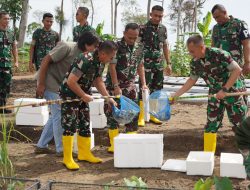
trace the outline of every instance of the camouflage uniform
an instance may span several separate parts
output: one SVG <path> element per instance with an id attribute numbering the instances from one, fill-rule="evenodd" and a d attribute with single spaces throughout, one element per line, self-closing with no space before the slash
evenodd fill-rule
<path id="1" fill-rule="evenodd" d="M 84 26 L 79 25 L 74 27 L 73 30 L 73 41 L 76 42 L 77 42 L 79 38 L 82 33 L 88 31 L 93 31 L 94 33 L 95 29 L 91 26 L 87 24 L 89 23 L 87 21 Z"/>
<path id="2" fill-rule="evenodd" d="M 235 62 L 232 58 L 228 52 L 221 50 L 217 48 L 207 48 L 205 54 L 205 58 L 203 59 L 191 60 L 191 70 L 190 77 L 195 80 L 199 77 L 203 78 L 209 88 L 209 94 L 215 94 L 221 90 L 228 80 L 230 76 L 230 70 Z M 207 114 L 207 123 L 205 127 L 205 132 L 216 132 L 222 125 L 222 121 L 225 109 L 227 110 L 229 121 L 234 125 L 232 126 L 238 127 L 246 116 L 247 110 L 247 106 L 242 96 L 237 96 L 235 97 L 225 97 L 224 99 L 220 100 L 213 97 L 208 99 Z M 229 92 L 239 92 L 246 91 L 246 87 L 242 80 L 237 79 L 233 86 L 229 90 Z"/>
<path id="3" fill-rule="evenodd" d="M 135 101 L 137 96 L 136 93 L 135 78 L 137 74 L 137 70 L 140 63 L 143 61 L 142 44 L 138 43 L 137 43 L 133 46 L 131 46 L 127 45 L 123 37 L 122 40 L 117 42 L 118 48 L 118 50 L 116 54 L 116 58 L 110 63 L 112 64 L 116 64 L 117 79 L 119 84 L 119 86 L 122 91 L 122 95 L 123 95 Z M 108 105 L 105 105 L 105 112 L 108 119 L 107 123 L 109 128 L 112 129 L 117 129 L 119 125 L 113 117 L 112 114 L 112 110 L 108 109 Z M 138 127 L 138 116 L 134 118 L 134 120 L 130 123 L 125 125 L 126 127 L 126 132 L 128 132 L 137 131 Z M 112 83 L 111 77 L 109 72 L 108 72 L 106 80 L 106 85 L 109 91 L 111 95 L 114 89 Z"/>
<path id="4" fill-rule="evenodd" d="M 234 60 L 242 67 L 243 65 L 243 56 L 242 41 L 246 39 L 250 39 L 250 35 L 248 31 L 248 27 L 246 23 L 245 22 L 230 16 L 230 20 L 226 23 L 223 25 L 216 24 L 213 29 L 212 38 L 214 46 L 215 47 L 220 48 L 224 50 L 229 52 Z"/>
<path id="5" fill-rule="evenodd" d="M 145 74 L 146 84 L 148 87 L 151 93 L 157 90 L 159 90 L 163 88 L 163 82 L 164 78 L 163 71 L 164 67 L 163 62 L 163 46 L 166 42 L 167 36 L 167 30 L 165 26 L 161 24 L 157 25 L 153 25 L 150 20 L 146 24 L 141 26 L 139 36 L 144 46 L 144 62 Z M 141 97 L 141 93 L 140 91 L 140 95 Z"/>
<path id="6" fill-rule="evenodd" d="M 236 136 L 235 134 L 237 145 L 244 158 L 244 161 L 245 169 L 249 178 L 250 178 L 250 117 L 247 117 L 242 123 L 242 125 L 240 127 L 236 128 Z"/>
<path id="7" fill-rule="evenodd" d="M 16 43 L 14 33 L 8 29 L 7 31 L 0 30 L 0 106 L 2 106 L 6 105 L 6 101 L 8 96 L 10 92 L 10 87 L 12 78 L 12 74 L 11 67 L 12 66 L 11 61 L 11 56 L 12 52 L 13 44 Z"/>
<path id="8" fill-rule="evenodd" d="M 91 88 L 93 82 L 97 77 L 101 77 L 102 73 L 104 69 L 104 65 L 100 63 L 97 54 L 98 54 L 97 50 L 93 56 L 91 53 L 82 53 L 76 58 L 71 66 L 69 71 L 66 75 L 65 79 L 64 79 L 60 89 L 60 95 L 63 100 L 67 99 L 71 99 L 78 98 L 74 92 L 70 90 L 70 89 L 67 85 L 67 80 L 71 72 L 72 73 L 79 77 L 78 83 L 83 91 L 88 94 L 90 94 Z M 61 120 L 64 131 L 64 136 L 71 136 L 78 130 L 80 136 L 88 137 L 92 136 L 89 128 L 90 122 L 89 109 L 89 105 L 84 102 L 73 102 L 71 103 L 66 103 L 62 104 L 61 111 L 62 118 Z"/>
<path id="9" fill-rule="evenodd" d="M 234 59 L 242 68 L 244 64 L 243 55 L 242 41 L 246 39 L 250 39 L 250 35 L 248 31 L 248 27 L 246 23 L 245 22 L 230 16 L 230 20 L 228 22 L 223 25 L 216 24 L 213 29 L 212 38 L 213 43 L 214 47 L 220 48 L 230 53 L 233 59 Z M 248 100 L 247 96 L 243 96 L 246 103 L 247 105 Z M 241 78 L 245 83 L 244 78 L 242 74 Z"/>
<path id="10" fill-rule="evenodd" d="M 52 30 L 48 31 L 46 31 L 43 29 L 37 29 L 33 34 L 32 40 L 35 40 L 35 45 L 33 57 L 33 63 L 35 63 L 36 70 L 38 70 L 40 67 L 42 59 L 49 53 L 49 51 L 53 49 L 56 45 L 59 40 L 59 36 L 58 33 Z"/>

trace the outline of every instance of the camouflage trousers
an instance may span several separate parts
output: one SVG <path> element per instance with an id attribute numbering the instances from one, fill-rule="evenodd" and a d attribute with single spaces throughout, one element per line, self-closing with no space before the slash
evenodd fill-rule
<path id="1" fill-rule="evenodd" d="M 242 122 L 241 126 L 236 128 L 235 138 L 236 138 L 237 145 L 244 158 L 244 163 L 247 174 L 250 179 L 250 117 L 248 117 Z"/>
<path id="2" fill-rule="evenodd" d="M 107 104 L 105 104 L 104 111 L 105 109 L 105 114 L 107 118 L 107 125 L 109 128 L 110 129 L 117 129 L 119 127 L 119 123 L 113 118 L 112 112 L 112 108 Z M 127 97 L 136 102 L 136 90 L 134 87 L 132 90 L 129 88 L 121 88 L 122 91 L 122 95 Z M 133 132 L 138 130 L 138 117 L 140 116 L 136 116 L 131 123 L 125 125 L 125 132 Z M 120 107 L 119 103 L 119 99 L 115 99 L 118 105 L 118 109 Z M 111 94 L 112 94 L 112 91 L 108 92 Z"/>
<path id="3" fill-rule="evenodd" d="M 163 71 L 165 69 L 161 68 L 149 68 L 145 67 L 145 76 L 146 84 L 148 87 L 151 93 L 155 92 L 155 91 L 163 89 L 164 74 Z M 139 98 L 142 99 L 141 82 L 139 81 L 140 92 L 139 93 Z"/>
<path id="4" fill-rule="evenodd" d="M 8 68 L 0 67 L 0 106 L 2 106 L 6 105 L 6 102 L 8 97 L 10 93 L 10 89 L 12 78 L 12 73 L 11 68 Z"/>
<path id="5" fill-rule="evenodd" d="M 75 132 L 78 132 L 79 135 L 85 137 L 89 137 L 91 136 L 90 125 L 90 121 L 89 106 L 87 103 L 81 102 L 73 102 L 69 103 L 63 103 L 61 109 L 61 121 L 62 127 L 64 130 L 63 136 L 73 136 Z"/>
<path id="6" fill-rule="evenodd" d="M 222 127 L 222 122 L 224 114 L 225 109 L 226 109 L 230 123 L 235 127 L 240 127 L 241 123 L 246 117 L 247 112 L 248 108 L 244 98 L 242 97 L 244 96 L 237 96 L 235 97 L 227 97 L 222 100 L 219 100 L 213 97 L 208 100 L 207 113 L 207 123 L 205 127 L 205 132 L 217 132 L 220 127 Z"/>

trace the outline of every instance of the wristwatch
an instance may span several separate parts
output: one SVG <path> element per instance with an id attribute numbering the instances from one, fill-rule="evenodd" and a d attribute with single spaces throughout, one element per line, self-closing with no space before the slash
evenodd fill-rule
<path id="1" fill-rule="evenodd" d="M 225 87 L 223 87 L 222 90 L 223 92 L 228 93 L 230 91 Z"/>
<path id="2" fill-rule="evenodd" d="M 115 84 L 114 83 L 113 88 L 115 88 L 119 87 L 119 84 Z"/>

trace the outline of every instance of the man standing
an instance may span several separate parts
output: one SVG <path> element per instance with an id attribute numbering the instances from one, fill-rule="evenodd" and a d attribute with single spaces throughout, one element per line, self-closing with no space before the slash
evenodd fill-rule
<path id="1" fill-rule="evenodd" d="M 209 94 L 216 96 L 208 99 L 207 114 L 207 124 L 205 125 L 204 140 L 204 151 L 215 152 L 216 148 L 216 134 L 219 128 L 221 127 L 225 109 L 227 110 L 228 117 L 231 124 L 236 128 L 240 126 L 242 121 L 246 118 L 247 106 L 242 96 L 226 97 L 225 96 L 227 92 L 233 93 L 234 92 L 241 92 L 246 90 L 243 80 L 239 79 L 242 70 L 236 62 L 236 61 L 232 59 L 231 55 L 227 52 L 217 48 L 209 48 L 204 45 L 204 41 L 200 35 L 194 35 L 187 40 L 187 44 L 188 50 L 191 55 L 193 59 L 190 64 L 191 68 L 190 73 L 190 77 L 187 81 L 172 97 L 174 98 L 180 96 L 191 88 L 195 84 L 199 77 L 203 78 L 209 88 Z"/>
<path id="2" fill-rule="evenodd" d="M 78 39 L 83 32 L 88 31 L 93 31 L 94 33 L 95 29 L 93 27 L 88 24 L 87 20 L 89 13 L 89 9 L 86 7 L 79 7 L 76 14 L 76 19 L 79 24 L 79 25 L 74 27 L 73 30 L 73 41 L 76 42 L 77 42 Z"/>
<path id="3" fill-rule="evenodd" d="M 106 64 L 110 62 L 116 54 L 117 48 L 116 44 L 112 41 L 104 41 L 93 54 L 89 53 L 82 53 L 76 58 L 71 66 L 69 71 L 64 79 L 60 89 L 60 95 L 63 100 L 74 99 L 79 97 L 82 101 L 67 103 L 62 103 L 62 126 L 64 130 L 63 137 L 63 163 L 67 169 L 72 170 L 78 170 L 79 168 L 78 164 L 75 163 L 72 156 L 74 133 L 77 132 L 78 157 L 78 161 L 86 161 L 92 163 L 99 163 L 103 161 L 99 158 L 94 156 L 91 151 L 91 141 L 90 122 L 89 107 L 88 103 L 94 99 L 90 96 L 91 92 L 91 87 L 95 86 L 100 94 L 103 96 L 109 96 L 104 83 L 102 79 L 102 73 L 104 69 Z M 111 98 L 108 98 L 110 104 L 116 105 L 115 101 Z"/>
<path id="4" fill-rule="evenodd" d="M 165 26 L 161 24 L 164 8 L 158 5 L 157 5 L 152 8 L 150 15 L 151 19 L 147 23 L 141 27 L 139 35 L 144 46 L 144 61 L 145 73 L 146 83 L 151 93 L 157 90 L 161 90 L 163 87 L 164 74 L 163 72 L 164 68 L 163 61 L 163 53 L 167 63 L 166 73 L 170 75 L 171 69 L 170 56 L 168 44 L 167 39 L 167 30 Z M 141 111 L 139 116 L 138 125 L 143 127 L 145 124 L 144 119 L 143 108 L 143 104 L 140 100 L 140 109 Z M 163 123 L 153 116 L 149 116 L 151 121 L 157 124 Z M 140 99 L 141 97 L 141 91 L 140 93 Z"/>
<path id="5" fill-rule="evenodd" d="M 35 69 L 38 70 L 40 67 L 42 60 L 49 52 L 51 50 L 54 48 L 59 40 L 59 36 L 57 32 L 56 32 L 51 29 L 53 22 L 53 15 L 49 13 L 45 13 L 43 16 L 43 20 L 42 20 L 44 27 L 42 28 L 37 29 L 33 34 L 32 40 L 30 48 L 30 56 L 29 67 L 31 72 L 33 69 L 33 64 L 35 65 Z"/>
<path id="6" fill-rule="evenodd" d="M 88 52 L 93 51 L 98 44 L 99 38 L 90 32 L 85 32 L 79 39 L 77 44 L 75 43 L 71 43 L 59 42 L 55 48 L 49 52 L 49 54 L 44 57 L 40 70 L 38 81 L 37 91 L 36 92 L 38 96 L 43 97 L 43 96 L 48 100 L 55 100 L 60 98 L 58 90 L 74 58 L 78 56 L 82 52 Z M 49 119 L 46 124 L 44 128 L 40 138 L 37 144 L 37 148 L 35 149 L 35 153 L 39 154 L 48 153 L 54 153 L 48 148 L 48 144 L 52 139 L 54 137 L 56 147 L 56 151 L 59 156 L 62 155 L 62 136 L 63 130 L 61 126 L 61 105 L 55 104 L 50 106 L 51 112 Z"/>
<path id="7" fill-rule="evenodd" d="M 130 23 L 125 26 L 124 36 L 121 40 L 117 42 L 118 50 L 115 58 L 111 62 L 109 67 L 109 71 L 107 75 L 106 84 L 107 88 L 112 94 L 117 95 L 123 95 L 135 101 L 136 101 L 137 94 L 136 93 L 135 78 L 138 72 L 140 79 L 141 85 L 143 89 L 147 89 L 144 73 L 143 58 L 143 53 L 142 44 L 136 42 L 139 32 L 139 26 L 135 23 Z M 112 115 L 112 111 L 106 108 L 107 111 L 105 111 L 108 119 L 109 135 L 111 147 L 107 150 L 110 152 L 114 152 L 114 137 L 118 135 L 118 130 L 119 124 L 115 120 Z M 136 132 L 138 128 L 138 116 L 130 123 L 125 125 L 127 133 Z"/>
<path id="8" fill-rule="evenodd" d="M 250 35 L 249 33 L 247 24 L 245 22 L 233 17 L 234 16 L 229 16 L 224 6 L 219 4 L 218 4 L 213 7 L 212 12 L 213 16 L 217 23 L 213 28 L 212 39 L 212 46 L 223 49 L 224 50 L 229 52 L 234 60 L 243 68 L 243 74 L 248 74 L 250 71 Z"/>
<path id="9" fill-rule="evenodd" d="M 11 59 L 11 55 L 12 53 L 13 57 L 15 67 L 18 67 L 18 55 L 15 37 L 14 33 L 8 28 L 10 19 L 9 14 L 6 12 L 0 12 L 0 106 L 5 106 L 6 104 L 7 98 L 10 92 L 10 87 L 12 79 L 12 75 L 11 66 L 12 66 Z M 3 113 L 11 113 L 11 111 L 6 109 L 0 109 L 0 114 Z"/>

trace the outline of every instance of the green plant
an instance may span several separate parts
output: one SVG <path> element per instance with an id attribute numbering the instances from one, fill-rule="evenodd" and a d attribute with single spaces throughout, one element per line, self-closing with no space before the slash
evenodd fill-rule
<path id="1" fill-rule="evenodd" d="M 201 33 L 203 37 L 204 41 L 206 45 L 207 46 L 211 46 L 211 35 L 212 33 L 210 29 L 209 31 L 210 23 L 211 25 L 212 16 L 211 12 L 208 12 L 206 16 L 203 18 L 203 22 L 201 23 L 200 21 L 197 25 L 198 29 Z"/>
<path id="2" fill-rule="evenodd" d="M 8 144 L 10 140 L 11 136 L 11 133 L 14 132 L 19 134 L 24 137 L 28 140 L 31 141 L 28 137 L 25 136 L 14 128 L 14 124 L 12 119 L 7 120 L 5 114 L 1 114 L 0 117 L 1 125 L 1 129 L 0 133 L 2 136 L 2 141 L 0 141 L 0 176 L 3 177 L 9 177 L 11 178 L 15 176 L 14 168 L 9 156 L 8 148 Z M 18 188 L 18 189 L 22 189 L 23 184 L 22 183 L 18 181 L 14 181 L 10 179 L 0 179 L 0 189 L 14 190 Z M 16 114 L 18 112 L 18 108 L 17 110 Z"/>
<path id="3" fill-rule="evenodd" d="M 124 178 L 124 182 L 125 184 L 128 188 L 129 189 L 135 189 L 132 187 L 138 187 L 138 189 L 142 188 L 143 189 L 147 188 L 147 184 L 143 181 L 141 177 L 138 178 L 137 176 L 131 176 L 131 177 L 130 179 Z M 131 187 L 133 188 L 130 188 Z"/>
<path id="4" fill-rule="evenodd" d="M 215 187 L 215 189 L 218 190 L 233 190 L 232 182 L 227 177 L 219 178 L 215 176 L 212 178 L 211 179 L 210 177 L 205 180 L 201 179 L 197 181 L 194 187 L 194 190 L 211 190 L 214 185 Z"/>
<path id="5" fill-rule="evenodd" d="M 185 44 L 184 41 L 177 41 L 175 44 L 174 50 L 171 53 L 171 59 L 173 74 L 177 76 L 189 76 L 190 70 L 190 64 L 191 58 L 188 52 Z"/>
<path id="6" fill-rule="evenodd" d="M 103 22 L 98 24 L 96 28 L 96 32 L 97 34 L 101 39 L 101 40 L 105 41 L 106 40 L 115 40 L 116 38 L 114 35 L 110 34 L 103 34 L 104 22 L 103 20 Z"/>

